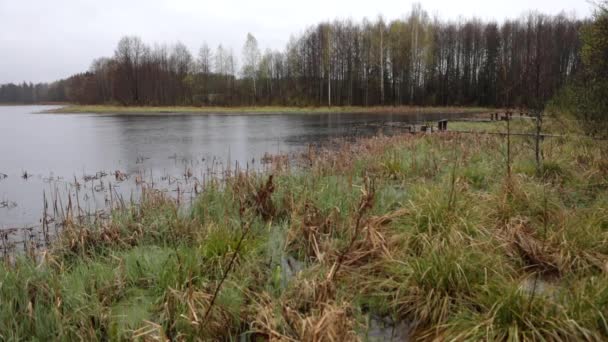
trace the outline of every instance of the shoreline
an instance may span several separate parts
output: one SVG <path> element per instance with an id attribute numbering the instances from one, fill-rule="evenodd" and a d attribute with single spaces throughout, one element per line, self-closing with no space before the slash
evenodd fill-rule
<path id="1" fill-rule="evenodd" d="M 45 102 L 41 103 L 0 103 L 0 107 L 21 107 L 40 106 L 70 106 L 70 104 L 68 103 L 58 103 L 48 102 Z"/>
<path id="2" fill-rule="evenodd" d="M 109 106 L 69 105 L 64 107 L 44 111 L 40 114 L 95 114 L 148 116 L 171 115 L 274 115 L 297 114 L 345 114 L 358 115 L 363 114 L 402 115 L 425 114 L 448 114 L 453 115 L 489 113 L 498 109 L 475 107 L 429 107 L 405 106 L 393 107 L 389 106 L 377 107 L 293 107 L 271 106 L 249 107 L 205 107 L 173 106 L 159 107 L 131 106 Z"/>

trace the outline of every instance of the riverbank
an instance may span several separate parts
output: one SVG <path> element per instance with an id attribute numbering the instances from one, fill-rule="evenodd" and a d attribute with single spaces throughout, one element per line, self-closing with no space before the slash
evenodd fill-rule
<path id="1" fill-rule="evenodd" d="M 191 209 L 179 208 L 177 203 L 161 193 L 150 190 L 139 206 L 115 210 L 112 221 L 85 225 L 69 219 L 59 241 L 36 262 L 23 258 L 0 269 L 0 340 L 226 339 L 267 340 L 379 340 L 412 338 L 458 340 L 605 340 L 608 336 L 608 191 L 608 167 L 605 143 L 577 137 L 546 138 L 543 144 L 543 172 L 537 173 L 530 138 L 492 135 L 445 133 L 366 138 L 353 143 L 343 142 L 337 148 L 306 151 L 297 162 L 299 167 L 279 156 L 273 159 L 273 176 L 241 173 L 202 191 Z M 505 131 L 505 122 L 456 124 L 461 130 Z M 534 132 L 531 120 L 513 120 L 511 128 L 520 132 Z M 558 122 L 545 121 L 547 133 L 568 134 Z"/>
<path id="2" fill-rule="evenodd" d="M 475 113 L 488 113 L 493 111 L 492 109 L 477 107 L 427 107 L 405 106 L 362 107 L 350 106 L 316 107 L 294 107 L 272 106 L 246 107 L 190 107 L 184 106 L 166 107 L 144 106 L 121 106 L 99 105 L 71 105 L 47 111 L 44 113 L 55 113 L 74 114 L 79 113 L 125 115 L 165 115 L 174 114 L 181 115 L 234 114 L 242 115 L 247 114 L 257 115 L 266 114 L 326 114 L 330 113 L 343 114 L 422 114 L 437 113 L 452 114 Z"/>

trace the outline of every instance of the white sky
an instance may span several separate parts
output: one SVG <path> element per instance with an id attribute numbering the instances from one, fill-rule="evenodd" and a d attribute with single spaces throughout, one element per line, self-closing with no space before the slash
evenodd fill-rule
<path id="1" fill-rule="evenodd" d="M 501 21 L 507 18 L 516 18 L 527 11 L 534 10 L 547 14 L 556 14 L 562 11 L 581 17 L 590 16 L 593 7 L 585 0 L 423 0 L 419 1 L 409 0 L 306 0 L 300 1 L 280 0 L 76 0 L 0 0 L 0 83 L 29 81 L 36 82 L 53 81 L 87 69 L 94 58 L 112 55 L 117 42 L 124 35 L 138 35 L 147 43 L 172 43 L 178 40 L 186 44 L 194 55 L 205 40 L 213 50 L 220 44 L 234 49 L 235 54 L 240 57 L 242 45 L 249 31 L 258 39 L 261 48 L 283 49 L 290 36 L 301 32 L 309 26 L 327 20 L 351 18 L 357 21 L 365 17 L 373 19 L 381 14 L 387 21 L 402 17 L 411 9 L 413 2 L 420 2 L 426 11 L 443 19 L 453 19 L 475 17 L 483 19 Z"/>

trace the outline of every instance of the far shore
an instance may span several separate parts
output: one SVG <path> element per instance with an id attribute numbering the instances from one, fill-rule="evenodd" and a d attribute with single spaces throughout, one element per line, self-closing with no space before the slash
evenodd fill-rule
<path id="1" fill-rule="evenodd" d="M 11 103 L 0 102 L 0 107 L 4 107 L 25 106 L 70 106 L 70 104 L 69 103 L 61 102 L 46 102 L 28 103 L 24 103 L 18 102 L 20 103 L 15 103 L 9 102 Z"/>
<path id="2" fill-rule="evenodd" d="M 124 106 L 102 105 L 68 105 L 63 107 L 45 111 L 41 113 L 62 114 L 101 114 L 126 115 L 243 115 L 301 114 L 394 114 L 398 115 L 411 114 L 429 114 L 434 113 L 457 114 L 478 114 L 494 112 L 496 109 L 477 107 L 430 107 L 408 106 L 380 106 L 368 107 L 354 106 L 310 107 L 265 106 L 253 107 L 205 107 L 183 106 Z"/>

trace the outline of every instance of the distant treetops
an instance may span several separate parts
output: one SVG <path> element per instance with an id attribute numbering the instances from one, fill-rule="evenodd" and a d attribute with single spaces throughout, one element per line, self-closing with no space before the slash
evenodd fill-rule
<path id="1" fill-rule="evenodd" d="M 387 22 L 381 18 L 371 21 L 354 22 L 346 20 L 321 23 L 309 28 L 299 36 L 292 38 L 282 51 L 261 50 L 253 34 L 247 34 L 239 66 L 232 50 L 219 45 L 214 52 L 204 43 L 196 57 L 182 44 L 149 46 L 136 37 L 127 36 L 121 39 L 112 58 L 101 58 L 94 61 L 89 70 L 46 88 L 59 87 L 62 91 L 53 92 L 54 99 L 87 104 L 164 105 L 400 105 L 408 104 L 427 105 L 535 106 L 548 100 L 582 67 L 580 29 L 589 22 L 564 15 L 550 16 L 534 13 L 500 24 L 473 19 L 450 22 L 431 17 L 417 4 L 405 18 Z M 16 97 L 12 88 L 9 95 L 0 95 L 0 101 L 10 101 Z M 38 95 L 34 101 L 45 98 Z"/>

